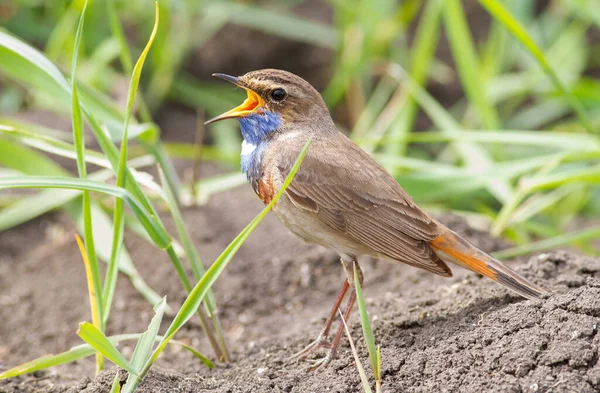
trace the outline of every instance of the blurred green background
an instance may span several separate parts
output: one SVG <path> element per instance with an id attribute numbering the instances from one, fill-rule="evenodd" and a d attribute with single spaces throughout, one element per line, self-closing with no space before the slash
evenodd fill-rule
<path id="1" fill-rule="evenodd" d="M 197 160 L 214 162 L 221 174 L 209 177 L 186 173 L 171 178 L 184 204 L 201 203 L 216 192 L 245 183 L 238 170 L 241 139 L 236 122 L 220 122 L 203 131 L 201 120 L 239 105 L 244 95 L 210 76 L 214 71 L 237 75 L 256 69 L 270 67 L 286 69 L 306 79 L 321 91 L 339 127 L 390 170 L 414 199 L 433 213 L 449 211 L 464 216 L 474 225 L 507 237 L 517 246 L 499 255 L 506 257 L 570 244 L 599 255 L 600 209 L 600 4 L 597 0 L 389 1 L 235 1 L 160 0 L 160 27 L 143 72 L 136 107 L 137 124 L 129 131 L 141 143 L 130 146 L 130 158 L 151 156 L 149 163 L 164 160 L 164 169 L 172 168 L 173 159 L 184 159 L 189 173 Z M 40 175 L 74 172 L 69 98 L 60 96 L 46 76 L 18 61 L 6 40 L 0 51 L 0 176 L 17 173 Z M 139 55 L 155 22 L 152 0 L 111 1 L 91 0 L 88 5 L 77 73 L 79 89 L 115 141 L 119 141 L 131 64 Z M 84 1 L 14 0 L 0 3 L 0 31 L 39 50 L 66 75 L 70 75 L 77 25 Z M 41 206 L 31 194 L 15 191 L 0 196 L 0 229 L 7 229 L 63 205 L 59 201 Z M 88 148 L 98 150 L 90 135 Z"/>

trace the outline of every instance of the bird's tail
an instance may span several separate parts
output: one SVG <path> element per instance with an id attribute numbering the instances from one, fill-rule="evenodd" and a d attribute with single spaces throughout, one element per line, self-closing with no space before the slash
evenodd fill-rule
<path id="1" fill-rule="evenodd" d="M 462 238 L 453 231 L 447 229 L 444 233 L 433 240 L 429 243 L 435 253 L 445 262 L 457 264 L 477 273 L 481 274 L 501 284 L 528 299 L 537 298 L 548 292 L 530 282 L 519 274 L 488 254 L 480 250 Z"/>

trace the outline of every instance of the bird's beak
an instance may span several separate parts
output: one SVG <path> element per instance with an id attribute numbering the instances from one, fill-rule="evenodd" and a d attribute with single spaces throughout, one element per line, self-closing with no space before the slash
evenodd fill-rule
<path id="1" fill-rule="evenodd" d="M 212 75 L 230 82 L 246 90 L 247 94 L 246 100 L 240 105 L 220 115 L 205 122 L 207 124 L 226 119 L 232 118 L 243 117 L 255 112 L 264 105 L 264 101 L 259 94 L 244 86 L 237 77 L 219 73 L 212 74 Z"/>

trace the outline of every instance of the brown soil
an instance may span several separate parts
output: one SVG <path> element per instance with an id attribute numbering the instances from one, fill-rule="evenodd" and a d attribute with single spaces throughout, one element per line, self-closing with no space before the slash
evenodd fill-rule
<path id="1" fill-rule="evenodd" d="M 564 251 L 549 253 L 510 263 L 528 277 L 556 294 L 547 299 L 526 302 L 494 283 L 457 268 L 453 278 L 446 279 L 405 266 L 365 259 L 361 261 L 365 277 L 365 293 L 377 340 L 382 349 L 383 391 L 390 392 L 600 392 L 599 334 L 600 312 L 600 261 Z M 290 355 L 309 343 L 319 331 L 344 277 L 336 255 L 319 247 L 306 245 L 293 237 L 275 218 L 269 215 L 239 252 L 214 286 L 223 322 L 236 362 L 213 370 L 205 369 L 193 356 L 170 346 L 140 387 L 139 392 L 359 392 L 360 382 L 346 340 L 338 358 L 321 373 L 306 373 L 306 363 L 287 360 Z M 46 354 L 60 352 L 82 342 L 75 334 L 79 321 L 90 320 L 84 270 L 73 238 L 74 227 L 62 214 L 54 214 L 0 234 L 0 371 Z M 287 69 L 306 77 L 319 88 L 328 80 L 333 52 L 286 41 L 264 42 L 272 37 L 232 25 L 190 59 L 187 70 L 203 78 L 215 71 L 237 74 L 267 66 Z M 218 195 L 207 205 L 183 212 L 188 226 L 205 262 L 212 261 L 262 207 L 248 186 Z M 47 393 L 107 392 L 117 370 L 113 367 L 95 377 L 92 357 L 60 367 L 0 382 L 0 393 L 31 392 Z M 125 242 L 141 274 L 158 293 L 167 295 L 170 306 L 176 310 L 186 296 L 166 255 L 130 233 Z M 108 334 L 143 332 L 153 315 L 151 307 L 136 291 L 124 276 L 120 276 Z M 469 227 L 462 221 L 448 216 L 443 221 L 486 251 L 502 248 L 503 243 Z M 211 353 L 197 321 L 193 318 L 178 336 L 206 354 Z M 440 102 L 451 104 L 462 95 L 457 84 L 431 87 Z M 368 363 L 359 323 L 355 314 L 349 324 L 365 367 Z M 245 43 L 231 37 L 247 36 L 262 43 L 260 52 L 250 52 Z M 134 344 L 128 341 L 118 347 L 129 358 Z M 306 15 L 326 22 L 332 18 L 329 12 Z M 439 57 L 448 59 L 448 50 L 440 49 Z M 171 314 L 163 321 L 162 332 L 171 320 Z M 188 116 L 191 125 L 184 129 L 194 128 L 195 117 Z M 313 12 L 312 4 L 298 12 Z M 165 128 L 164 135 L 180 140 Z"/>
<path id="2" fill-rule="evenodd" d="M 454 278 L 446 279 L 405 266 L 368 260 L 361 261 L 365 275 L 365 293 L 377 340 L 382 345 L 383 391 L 429 392 L 434 391 L 465 392 L 488 391 L 515 392 L 592 392 L 600 390 L 599 337 L 596 330 L 600 320 L 600 261 L 565 252 L 537 255 L 524 264 L 513 263 L 523 274 L 557 294 L 545 300 L 525 301 L 490 281 L 456 268 Z M 306 363 L 286 360 L 291 354 L 310 342 L 319 330 L 344 278 L 336 255 L 317 247 L 303 244 L 287 232 L 271 215 L 261 224 L 214 286 L 223 322 L 236 359 L 235 363 L 209 371 L 189 354 L 170 348 L 139 388 L 141 392 L 360 392 L 359 379 L 346 341 L 339 356 L 324 372 L 306 373 Z M 89 319 L 83 267 L 73 240 L 73 226 L 58 213 L 1 234 L 0 248 L 0 370 L 46 354 L 62 351 L 81 342 L 75 334 L 78 322 Z M 186 221 L 205 261 L 211 261 L 262 207 L 248 186 L 219 195 L 206 206 L 185 210 Z M 31 375 L 0 382 L 0 392 L 107 392 L 116 370 L 113 366 L 94 379 L 92 358 Z M 176 309 L 185 297 L 167 257 L 131 234 L 125 241 L 139 270 L 154 289 L 167 296 L 171 306 Z M 120 277 L 108 334 L 143 332 L 153 314 L 151 308 L 124 277 Z M 488 251 L 502 244 L 468 227 L 460 220 L 448 218 L 444 221 Z M 178 336 L 206 353 L 211 353 L 194 318 Z M 363 360 L 368 363 L 356 314 L 349 322 Z M 119 348 L 130 357 L 133 343 L 123 343 Z"/>

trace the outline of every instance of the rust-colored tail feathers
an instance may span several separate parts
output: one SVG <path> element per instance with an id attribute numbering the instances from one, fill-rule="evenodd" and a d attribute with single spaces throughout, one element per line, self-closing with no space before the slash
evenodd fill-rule
<path id="1" fill-rule="evenodd" d="M 460 265 L 470 270 L 483 275 L 501 284 L 528 299 L 537 298 L 548 292 L 538 286 L 530 282 L 513 270 L 491 256 L 472 245 L 451 230 L 447 229 L 444 233 L 430 242 L 430 245 L 439 258 L 446 262 Z"/>

